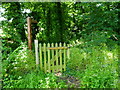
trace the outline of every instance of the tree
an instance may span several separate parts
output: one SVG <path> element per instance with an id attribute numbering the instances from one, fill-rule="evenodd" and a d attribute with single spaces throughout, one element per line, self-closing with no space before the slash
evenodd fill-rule
<path id="1" fill-rule="evenodd" d="M 3 2 L 2 7 L 5 8 L 5 14 L 2 15 L 5 15 L 7 20 L 10 21 L 9 24 L 8 24 L 11 29 L 12 30 L 16 29 L 15 33 L 16 31 L 16 34 L 18 34 L 21 40 L 24 41 L 26 40 L 25 30 L 24 25 L 26 23 L 25 19 L 27 18 L 25 18 L 23 13 L 22 12 L 21 7 L 21 3 L 17 2 L 13 2 L 9 3 L 4 3 Z M 4 28 L 3 29 L 4 31 Z"/>

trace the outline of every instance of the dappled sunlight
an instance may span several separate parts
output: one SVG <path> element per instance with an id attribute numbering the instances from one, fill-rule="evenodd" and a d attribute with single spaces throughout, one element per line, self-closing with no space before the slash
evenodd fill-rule
<path id="1" fill-rule="evenodd" d="M 109 52 L 108 51 L 107 55 L 109 59 L 113 59 L 113 53 Z"/>
<path id="2" fill-rule="evenodd" d="M 77 40 L 79 39 L 76 40 L 71 42 L 70 47 L 73 47 L 81 45 L 85 43 L 83 40 Z"/>
<path id="3" fill-rule="evenodd" d="M 82 54 L 85 60 L 87 57 L 87 53 L 83 52 L 85 53 Z"/>

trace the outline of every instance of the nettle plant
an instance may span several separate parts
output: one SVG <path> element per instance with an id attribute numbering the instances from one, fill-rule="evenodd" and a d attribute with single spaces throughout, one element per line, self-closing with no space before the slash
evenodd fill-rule
<path id="1" fill-rule="evenodd" d="M 4 71 L 6 71 L 7 72 L 6 77 L 7 75 L 7 74 L 11 74 L 18 75 L 27 73 L 27 72 L 33 68 L 34 68 L 35 62 L 34 57 L 34 53 L 33 52 L 28 50 L 26 44 L 24 43 L 16 49 L 11 53 L 10 53 L 8 58 L 7 59 L 3 61 L 3 65 Z"/>
<path id="2" fill-rule="evenodd" d="M 67 88 L 68 86 L 69 85 L 65 85 L 67 84 L 63 81 L 58 82 L 58 78 L 53 74 L 47 74 L 45 78 L 46 79 L 39 80 L 40 84 L 39 82 L 39 88 Z"/>

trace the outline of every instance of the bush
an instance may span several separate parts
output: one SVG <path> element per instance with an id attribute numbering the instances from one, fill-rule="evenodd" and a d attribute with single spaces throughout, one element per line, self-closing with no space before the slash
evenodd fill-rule
<path id="1" fill-rule="evenodd" d="M 5 60 L 3 60 L 2 66 L 3 66 L 2 70 L 3 74 L 3 80 L 5 80 L 5 82 L 3 82 L 3 86 L 5 85 L 6 87 L 6 83 L 7 81 L 8 86 L 10 86 L 8 85 L 12 83 L 17 81 L 13 81 L 16 80 L 20 77 L 30 72 L 30 71 L 35 69 L 35 64 L 34 53 L 31 51 L 27 50 L 27 47 L 25 43 L 24 43 L 12 52 L 10 53 L 8 58 Z M 10 80 L 14 80 L 12 81 L 14 82 L 10 81 Z M 9 81 L 9 84 L 8 83 Z"/>
<path id="2" fill-rule="evenodd" d="M 25 73 L 24 74 L 26 73 L 33 68 L 34 68 L 35 64 L 34 53 L 32 53 L 32 51 L 27 50 L 27 46 L 24 44 L 23 44 L 20 46 L 10 54 L 9 53 L 9 57 L 5 60 L 3 62 L 3 67 L 4 65 L 3 70 L 7 71 L 7 73 L 11 74 L 15 74 L 16 75 L 21 73 L 21 74 Z"/>

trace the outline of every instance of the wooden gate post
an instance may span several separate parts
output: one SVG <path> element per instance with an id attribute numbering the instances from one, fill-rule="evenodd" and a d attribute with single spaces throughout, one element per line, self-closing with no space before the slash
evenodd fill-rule
<path id="1" fill-rule="evenodd" d="M 39 23 L 37 21 L 32 19 L 29 17 L 27 19 L 28 31 L 28 47 L 31 51 L 32 49 L 32 29 L 31 24 L 33 23 L 37 23 L 35 24 Z"/>
<path id="2" fill-rule="evenodd" d="M 31 51 L 32 47 L 32 35 L 31 32 L 32 34 L 31 23 L 31 18 L 29 16 L 27 19 L 28 31 L 28 47 Z"/>

